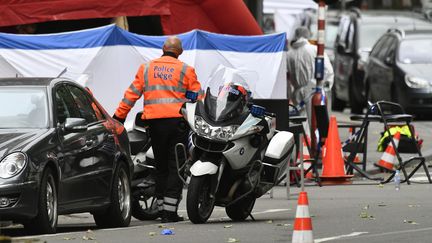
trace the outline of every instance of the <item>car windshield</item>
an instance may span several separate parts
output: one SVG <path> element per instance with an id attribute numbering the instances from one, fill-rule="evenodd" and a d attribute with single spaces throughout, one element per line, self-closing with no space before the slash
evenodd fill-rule
<path id="1" fill-rule="evenodd" d="M 31 128 L 44 128 L 48 126 L 48 110 L 46 89 L 42 87 L 4 86 L 0 86 L 0 129 Z"/>
<path id="2" fill-rule="evenodd" d="M 415 39 L 405 40 L 401 42 L 399 49 L 398 60 L 403 63 L 408 64 L 432 64 L 432 55 L 429 54 L 432 53 L 432 42 L 430 38 L 426 39 Z"/>

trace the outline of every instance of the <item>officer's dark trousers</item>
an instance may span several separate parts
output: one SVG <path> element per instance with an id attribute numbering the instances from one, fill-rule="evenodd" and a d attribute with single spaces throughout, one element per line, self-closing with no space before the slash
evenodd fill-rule
<path id="1" fill-rule="evenodd" d="M 155 119 L 149 120 L 150 135 L 152 140 L 152 146 L 156 162 L 157 175 L 156 178 L 156 196 L 161 203 L 163 199 L 163 209 L 167 211 L 176 212 L 177 210 L 177 205 L 179 204 L 183 186 L 183 184 L 178 176 L 175 157 L 175 145 L 178 143 L 182 143 L 187 146 L 188 127 L 183 118 L 165 118 L 163 119 Z M 179 161 L 184 161 L 183 153 L 180 153 Z"/>

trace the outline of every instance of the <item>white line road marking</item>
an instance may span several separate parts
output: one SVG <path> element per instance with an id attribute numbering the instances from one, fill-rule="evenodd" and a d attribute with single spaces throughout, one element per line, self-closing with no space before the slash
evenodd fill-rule
<path id="1" fill-rule="evenodd" d="M 42 237 L 53 237 L 70 235 L 75 234 L 80 234 L 88 232 L 86 231 L 77 231 L 75 232 L 69 232 L 53 234 L 37 235 L 31 236 L 17 237 L 13 237 L 14 240 L 37 239 L 35 238 Z M 108 231 L 125 230 L 134 229 L 151 226 L 160 225 L 161 223 L 157 222 L 159 223 L 142 225 L 135 226 L 131 226 L 123 228 L 100 229 L 97 229 L 97 231 Z M 292 210 L 288 208 L 286 209 L 273 209 L 262 211 L 254 212 L 251 214 L 256 215 L 260 214 L 273 213 L 287 211 L 288 211 Z M 211 218 L 211 221 L 213 221 L 221 219 L 221 217 L 218 217 L 216 218 Z M 220 209 L 215 209 L 218 211 L 223 211 L 226 209 L 222 208 Z M 189 221 L 184 221 L 182 222 L 178 222 L 178 224 L 187 222 Z M 181 211 L 187 211 L 185 210 L 178 210 Z M 65 227 L 65 224 L 61 226 Z M 227 217 L 222 217 L 223 218 L 229 218 Z"/>
<path id="2" fill-rule="evenodd" d="M 432 227 L 426 227 L 428 228 L 423 228 L 408 230 L 397 231 L 389 232 L 378 233 L 365 235 L 366 236 L 361 236 L 358 238 L 366 238 L 377 237 L 389 235 L 393 236 L 397 234 L 413 233 L 417 232 L 426 231 L 432 231 Z"/>
<path id="3" fill-rule="evenodd" d="M 318 239 L 314 240 L 314 243 L 326 242 L 327 241 L 335 240 L 343 238 L 358 236 L 363 234 L 367 234 L 369 232 L 353 232 L 353 233 L 345 235 L 334 236 L 332 237 Z"/>

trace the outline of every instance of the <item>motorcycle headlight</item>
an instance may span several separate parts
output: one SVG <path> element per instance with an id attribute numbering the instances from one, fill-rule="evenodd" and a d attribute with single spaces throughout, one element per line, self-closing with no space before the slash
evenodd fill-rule
<path id="1" fill-rule="evenodd" d="M 426 80 L 421 78 L 409 76 L 405 76 L 405 81 L 407 85 L 411 88 L 425 88 L 429 87 L 429 82 Z"/>
<path id="2" fill-rule="evenodd" d="M 25 167 L 27 159 L 24 153 L 19 152 L 15 152 L 10 154 L 4 158 L 0 161 L 0 178 L 7 179 L 12 177 L 16 175 L 21 172 L 24 167 Z"/>
<path id="3" fill-rule="evenodd" d="M 232 137 L 237 130 L 239 126 L 231 126 L 217 127 L 213 127 L 206 122 L 202 117 L 196 116 L 194 126 L 197 133 L 204 136 L 217 139 L 226 141 Z"/>

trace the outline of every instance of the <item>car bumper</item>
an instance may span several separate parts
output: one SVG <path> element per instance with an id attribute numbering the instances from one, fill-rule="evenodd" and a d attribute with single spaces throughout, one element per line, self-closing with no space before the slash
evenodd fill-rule
<path id="1" fill-rule="evenodd" d="M 17 221 L 32 218 L 36 216 L 37 212 L 38 193 L 38 189 L 36 181 L 32 181 L 28 182 L 15 184 L 0 185 L 0 220 L 12 220 Z"/>

